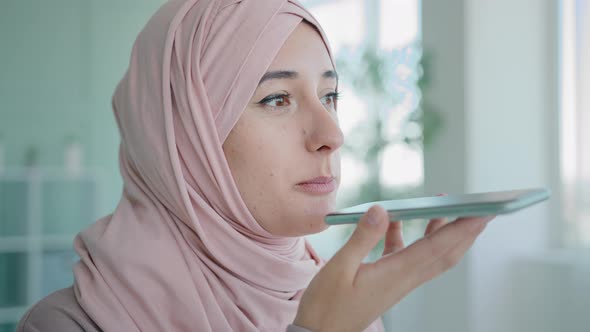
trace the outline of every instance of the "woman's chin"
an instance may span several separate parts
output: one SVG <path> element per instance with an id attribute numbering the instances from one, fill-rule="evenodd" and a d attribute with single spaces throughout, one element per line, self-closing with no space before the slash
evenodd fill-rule
<path id="1" fill-rule="evenodd" d="M 302 236 L 316 234 L 328 229 L 330 225 L 329 225 L 324 222 L 324 218 L 325 214 L 323 214 L 310 218 L 308 217 L 307 221 L 298 231 L 299 235 L 297 236 Z"/>
<path id="2" fill-rule="evenodd" d="M 326 230 L 331 226 L 322 221 L 321 223 L 320 223 L 310 230 L 310 232 L 304 235 L 309 235 L 316 234 L 322 232 Z"/>
<path id="3" fill-rule="evenodd" d="M 335 197 L 322 197 L 308 200 L 300 202 L 301 207 L 304 215 L 308 216 L 308 218 L 319 218 L 323 219 L 324 216 L 334 211 L 336 207 L 336 201 Z"/>

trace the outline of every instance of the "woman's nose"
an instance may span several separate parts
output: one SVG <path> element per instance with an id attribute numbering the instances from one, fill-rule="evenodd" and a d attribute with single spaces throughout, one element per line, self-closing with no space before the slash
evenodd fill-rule
<path id="1" fill-rule="evenodd" d="M 309 116 L 304 129 L 304 133 L 306 136 L 306 146 L 309 151 L 325 151 L 329 153 L 336 151 L 343 143 L 344 138 L 338 122 L 335 110 L 330 110 L 323 105 L 319 100 L 316 101 L 309 106 Z"/>

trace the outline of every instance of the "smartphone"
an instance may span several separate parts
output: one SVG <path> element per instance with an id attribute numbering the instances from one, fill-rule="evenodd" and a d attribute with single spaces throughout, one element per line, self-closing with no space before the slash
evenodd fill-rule
<path id="1" fill-rule="evenodd" d="M 393 200 L 370 202 L 329 213 L 325 218 L 326 223 L 331 225 L 357 223 L 365 212 L 373 205 L 379 205 L 388 211 L 390 221 L 398 220 L 421 219 L 467 217 L 498 215 L 514 212 L 546 200 L 550 197 L 550 190 L 546 188 L 534 188 L 517 190 L 462 194 Z"/>

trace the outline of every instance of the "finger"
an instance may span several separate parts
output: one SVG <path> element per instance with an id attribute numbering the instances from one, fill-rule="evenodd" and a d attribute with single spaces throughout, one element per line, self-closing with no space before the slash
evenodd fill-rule
<path id="1" fill-rule="evenodd" d="M 387 264 L 393 269 L 399 269 L 399 265 L 410 269 L 419 274 L 414 276 L 415 281 L 419 282 L 423 279 L 425 272 L 430 271 L 424 268 L 430 266 L 446 254 L 455 248 L 462 242 L 468 241 L 481 231 L 485 225 L 492 218 L 461 218 L 443 226 L 437 231 L 415 242 L 410 246 L 394 255 L 386 257 L 383 261 L 383 264 Z"/>
<path id="2" fill-rule="evenodd" d="M 425 273 L 417 279 L 429 280 L 434 276 L 443 272 L 454 266 L 463 255 L 458 255 L 459 252 L 464 253 L 472 244 L 475 239 L 483 230 L 491 218 L 461 218 L 448 225 L 453 227 L 446 229 L 447 233 L 454 231 L 459 235 L 452 239 L 446 233 L 447 237 L 442 236 L 438 237 L 436 232 L 424 239 L 426 243 L 430 242 L 431 259 L 425 261 Z M 447 242 L 446 246 L 444 242 Z"/>
<path id="3" fill-rule="evenodd" d="M 387 229 L 389 219 L 386 211 L 381 206 L 375 205 L 368 210 L 362 217 L 355 230 L 347 242 L 330 260 L 326 265 L 324 269 L 334 269 L 339 273 L 344 274 L 343 277 L 354 277 L 358 268 L 362 261 L 376 245 L 383 236 Z"/>
<path id="4" fill-rule="evenodd" d="M 425 235 L 427 235 L 435 231 L 447 223 L 447 219 L 445 218 L 436 218 L 431 220 L 430 220 L 425 231 Z M 447 196 L 447 193 L 440 193 L 435 196 Z"/>
<path id="5" fill-rule="evenodd" d="M 393 221 L 395 222 L 390 222 L 386 233 L 383 253 L 382 256 L 397 252 L 405 247 L 403 237 L 403 225 L 401 221 Z"/>
<path id="6" fill-rule="evenodd" d="M 423 250 L 422 254 L 428 252 L 430 257 L 430 261 L 424 260 L 426 266 L 428 265 L 442 256 L 453 248 L 458 244 L 466 239 L 470 238 L 475 234 L 479 234 L 479 233 L 491 218 L 483 217 L 467 217 L 463 218 L 460 218 L 441 227 L 438 232 L 432 233 L 420 240 L 416 242 L 416 246 Z M 419 250 L 417 250 L 415 259 L 418 259 Z"/>
<path id="7" fill-rule="evenodd" d="M 439 257 L 439 258 L 434 264 L 427 266 L 420 279 L 424 282 L 432 279 L 455 266 L 464 256 L 466 252 L 470 249 L 477 238 L 485 228 L 488 222 L 487 221 L 482 224 L 480 229 L 474 231 L 471 235 L 471 237 L 467 237 L 446 253 Z"/>
<path id="8" fill-rule="evenodd" d="M 430 221 L 427 226 L 424 234 L 426 236 L 432 233 L 440 228 L 446 224 L 447 224 L 447 219 L 445 218 L 437 218 L 430 220 Z"/>

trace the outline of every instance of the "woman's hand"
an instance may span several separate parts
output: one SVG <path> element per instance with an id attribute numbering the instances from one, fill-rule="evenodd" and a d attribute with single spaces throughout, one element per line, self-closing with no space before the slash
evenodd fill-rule
<path id="1" fill-rule="evenodd" d="M 362 331 L 384 312 L 397 303 L 412 290 L 456 265 L 493 217 L 461 218 L 449 223 L 442 219 L 431 220 L 422 239 L 405 248 L 401 234 L 401 222 L 389 222 L 387 212 L 381 207 L 377 205 L 370 208 L 361 219 L 350 239 L 316 275 L 302 297 L 294 324 L 316 332 L 325 331 Z M 385 248 L 382 257 L 374 263 L 362 263 L 362 261 L 380 240 L 386 232 Z"/>

